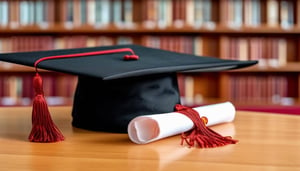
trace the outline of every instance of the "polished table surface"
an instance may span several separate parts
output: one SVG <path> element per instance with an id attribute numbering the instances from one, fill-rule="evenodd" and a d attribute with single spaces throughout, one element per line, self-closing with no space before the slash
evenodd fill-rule
<path id="1" fill-rule="evenodd" d="M 238 111 L 234 122 L 210 127 L 223 135 L 230 135 L 239 140 L 238 144 L 221 147 L 208 149 L 190 148 L 180 145 L 180 136 L 178 135 L 145 145 L 139 145 L 132 143 L 129 139 L 127 134 L 118 134 L 95 132 L 73 128 L 71 125 L 70 107 L 51 107 L 50 110 L 54 121 L 66 137 L 66 141 L 55 143 L 32 143 L 27 141 L 27 137 L 31 129 L 31 107 L 2 107 L 0 110 L 0 170 L 68 170 L 78 170 L 82 171 L 91 170 L 152 170 L 182 170 L 186 171 L 200 169 L 208 171 L 215 170 L 238 170 L 242 171 L 253 170 L 300 170 L 300 116 L 247 112 Z"/>

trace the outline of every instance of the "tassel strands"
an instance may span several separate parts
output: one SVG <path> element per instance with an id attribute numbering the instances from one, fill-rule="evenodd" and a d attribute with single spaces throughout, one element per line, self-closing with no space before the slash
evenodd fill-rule
<path id="1" fill-rule="evenodd" d="M 200 117 L 200 116 L 197 111 L 191 108 L 186 107 L 179 104 L 175 106 L 176 111 L 185 115 L 190 118 L 193 122 L 194 123 L 194 127 L 192 130 L 185 132 L 181 134 L 181 145 L 185 144 L 184 143 L 184 142 L 188 144 L 189 147 L 193 147 L 197 145 L 198 145 L 199 148 L 211 148 L 223 146 L 229 144 L 235 144 L 239 141 L 233 139 L 229 136 L 224 137 L 206 126 L 206 125 L 208 121 L 206 117 Z"/>
<path id="2" fill-rule="evenodd" d="M 32 120 L 32 128 L 31 132 L 29 136 L 29 141 L 34 142 L 52 142 L 63 141 L 64 137 L 58 128 L 54 123 L 52 119 L 44 96 L 42 79 L 38 73 L 36 71 L 36 74 L 33 80 L 33 84 L 35 93 L 35 96 L 33 101 Z"/>

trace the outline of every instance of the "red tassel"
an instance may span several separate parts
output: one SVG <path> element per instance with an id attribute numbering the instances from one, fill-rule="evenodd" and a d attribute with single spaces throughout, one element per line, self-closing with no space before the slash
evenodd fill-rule
<path id="1" fill-rule="evenodd" d="M 187 132 L 182 133 L 181 138 L 182 138 L 181 142 L 181 146 L 185 142 L 191 147 L 198 145 L 198 147 L 203 148 L 210 148 L 223 146 L 229 144 L 235 144 L 239 141 L 233 139 L 229 136 L 224 137 L 207 127 L 206 126 L 206 125 L 208 121 L 206 117 L 200 117 L 198 113 L 198 112 L 191 108 L 186 107 L 179 104 L 175 106 L 175 108 L 178 112 L 183 114 L 187 116 L 192 120 L 194 124 L 194 128 L 191 130 Z"/>
<path id="2" fill-rule="evenodd" d="M 35 93 L 35 96 L 33 101 L 32 120 L 32 128 L 31 132 L 29 136 L 29 140 L 32 142 L 52 142 L 63 141 L 64 137 L 58 128 L 54 123 L 50 115 L 49 109 L 44 96 L 42 78 L 40 77 L 38 73 L 37 72 L 33 80 L 33 84 Z"/>

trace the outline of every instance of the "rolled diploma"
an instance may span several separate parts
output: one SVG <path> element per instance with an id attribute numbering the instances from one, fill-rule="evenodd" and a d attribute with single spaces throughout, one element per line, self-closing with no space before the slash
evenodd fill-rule
<path id="1" fill-rule="evenodd" d="M 188 117 L 183 114 L 176 112 L 172 112 L 170 113 L 159 114 L 147 115 L 139 116 L 131 120 L 128 126 L 128 135 L 131 141 L 138 144 L 144 144 L 159 140 L 164 138 L 182 133 L 188 131 L 193 128 L 194 124 Z M 207 126 L 210 126 L 222 123 L 231 122 L 235 119 L 235 108 L 232 103 L 228 102 L 223 102 L 225 103 L 221 103 L 193 108 L 195 110 L 199 113 L 201 117 L 204 116 L 208 118 Z"/>

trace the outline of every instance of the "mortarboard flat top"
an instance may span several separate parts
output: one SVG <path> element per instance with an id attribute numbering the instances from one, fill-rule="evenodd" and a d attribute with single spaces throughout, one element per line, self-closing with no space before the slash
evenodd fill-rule
<path id="1" fill-rule="evenodd" d="M 70 49 L 57 50 L 34 52 L 25 52 L 0 54 L 0 60 L 30 66 L 35 66 L 36 61 L 46 57 L 52 56 L 74 54 L 117 49 L 124 48 L 129 48 L 133 50 L 135 54 L 139 56 L 139 60 L 124 60 L 122 56 L 130 54 L 128 52 L 114 53 L 102 55 L 83 56 L 71 58 L 65 58 L 46 60 L 38 63 L 37 67 L 44 69 L 78 75 L 78 82 L 75 94 L 72 113 L 73 119 L 72 124 L 76 127 L 92 130 L 114 132 L 127 132 L 127 126 L 131 119 L 137 116 L 151 114 L 173 112 L 176 104 L 180 103 L 180 96 L 176 74 L 177 72 L 196 71 L 216 71 L 246 67 L 257 63 L 257 61 L 247 61 L 229 60 L 210 57 L 202 57 L 180 53 L 178 53 L 135 45 L 119 45 L 117 46 L 108 46 L 88 48 Z"/>
<path id="2" fill-rule="evenodd" d="M 33 52 L 24 52 L 16 53 L 0 54 L 0 60 L 30 66 L 34 66 L 34 64 L 38 59 L 49 56 L 72 54 L 112 49 L 125 48 L 130 48 L 140 57 L 139 60 L 133 61 L 124 61 L 122 55 L 128 54 L 128 52 L 108 54 L 104 55 L 87 56 L 72 58 L 66 58 L 51 60 L 46 60 L 38 64 L 38 68 L 61 72 L 83 76 L 87 76 L 96 77 L 105 80 L 155 74 L 170 73 L 193 70 L 202 71 L 215 71 L 227 69 L 231 69 L 244 67 L 255 64 L 257 61 L 248 61 L 228 60 L 210 57 L 200 57 L 193 55 L 178 53 L 135 45 L 120 45 L 116 46 L 109 46 L 88 48 L 70 49 Z"/>

